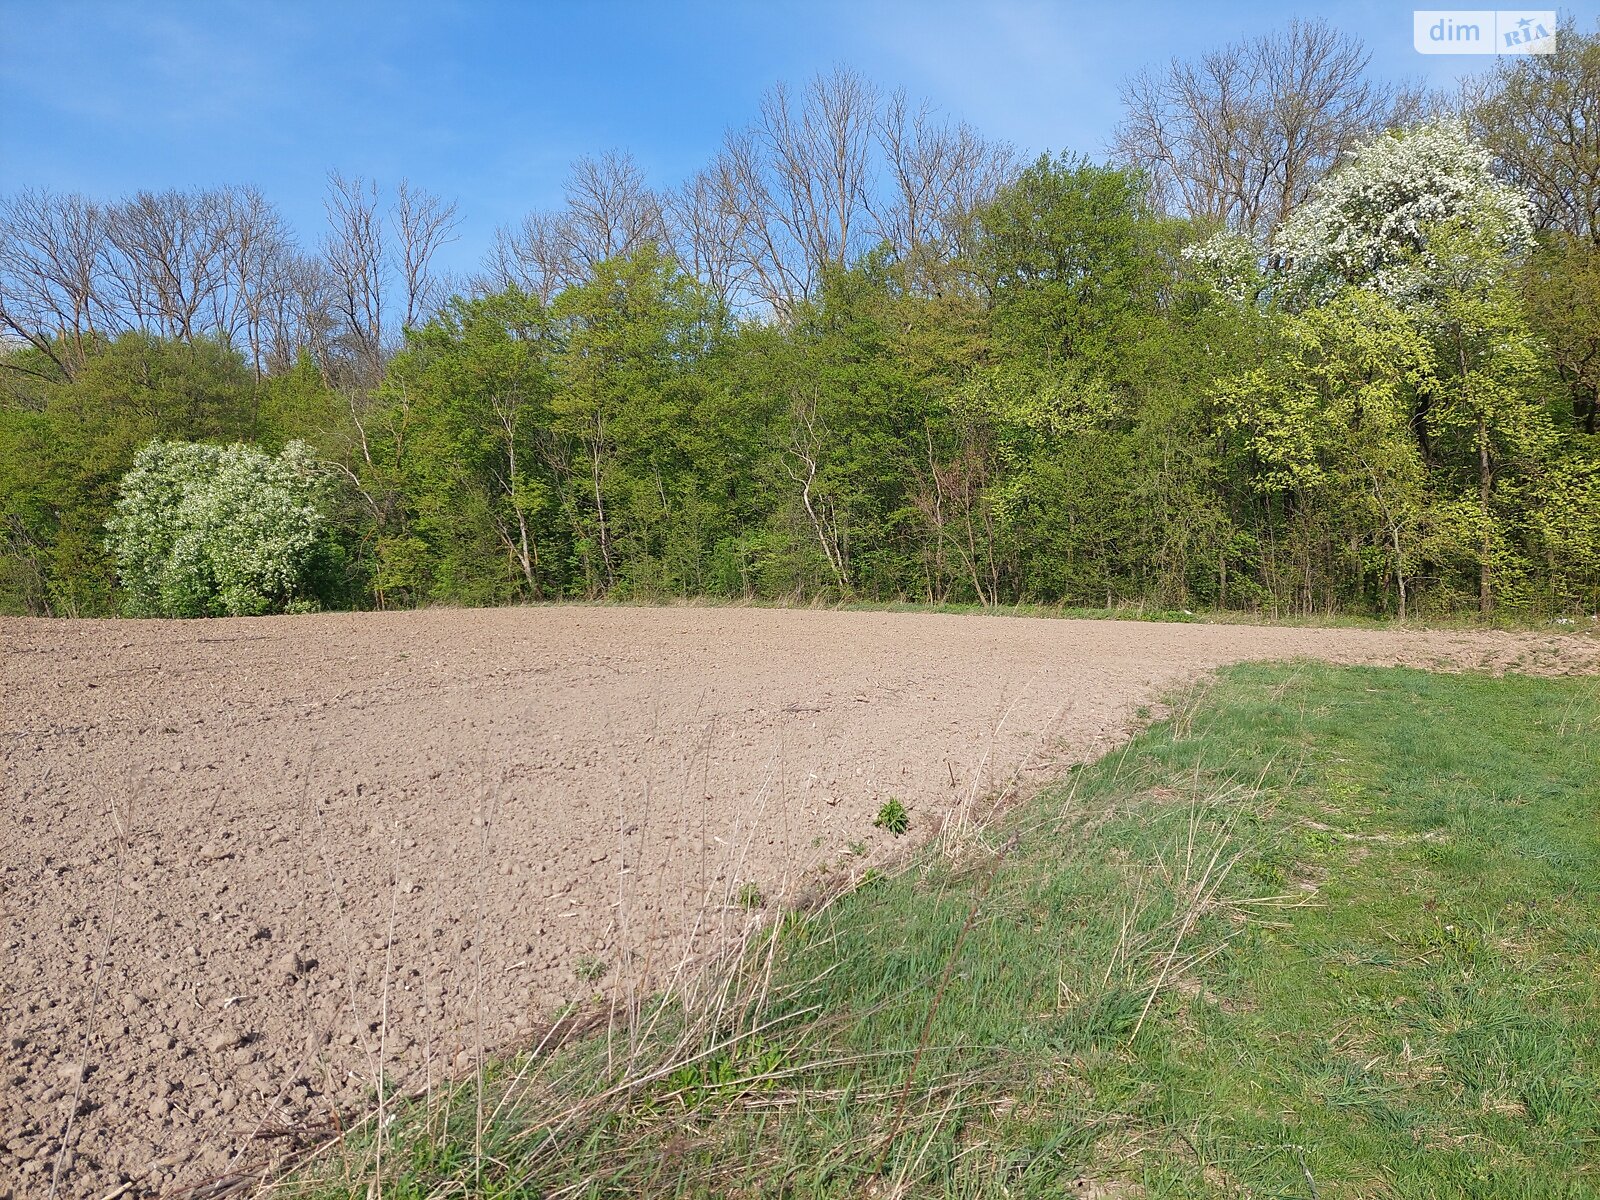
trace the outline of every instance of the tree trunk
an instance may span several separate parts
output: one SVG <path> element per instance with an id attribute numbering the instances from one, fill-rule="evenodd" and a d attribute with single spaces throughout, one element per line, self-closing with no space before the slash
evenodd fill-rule
<path id="1" fill-rule="evenodd" d="M 1395 577 L 1398 591 L 1399 609 L 1398 613 L 1399 619 L 1405 620 L 1407 616 L 1407 597 L 1400 538 L 1398 525 L 1390 528 L 1396 556 Z"/>
<path id="2" fill-rule="evenodd" d="M 604 506 L 601 478 L 601 456 L 602 450 L 601 437 L 597 437 L 591 448 L 591 466 L 592 482 L 598 522 L 599 546 L 604 569 L 606 590 L 608 591 L 615 585 L 615 577 L 609 540 L 609 534 Z"/>
<path id="3" fill-rule="evenodd" d="M 1485 617 L 1490 615 L 1492 608 L 1492 592 L 1490 558 L 1492 542 L 1491 537 L 1491 516 L 1490 505 L 1492 482 L 1486 416 L 1480 413 L 1478 424 L 1478 441 L 1480 474 L 1479 491 L 1482 524 L 1480 542 L 1480 577 L 1479 596 L 1480 614 Z"/>
<path id="4" fill-rule="evenodd" d="M 507 439 L 508 478 L 506 485 L 509 499 L 517 519 L 519 540 L 518 545 L 519 564 L 534 598 L 539 598 L 540 592 L 534 567 L 536 555 L 531 543 L 524 506 L 517 500 L 517 469 L 514 415 L 508 412 L 501 416 Z"/>
<path id="5" fill-rule="evenodd" d="M 849 593 L 848 579 L 842 559 L 842 554 L 834 544 L 816 510 L 811 497 L 811 486 L 816 474 L 816 467 L 814 461 L 807 460 L 808 473 L 802 487 L 802 502 L 836 579 L 842 597 L 847 597 Z"/>

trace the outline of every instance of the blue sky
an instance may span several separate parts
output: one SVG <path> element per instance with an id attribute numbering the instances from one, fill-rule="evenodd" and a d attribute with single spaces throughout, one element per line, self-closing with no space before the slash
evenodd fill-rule
<path id="1" fill-rule="evenodd" d="M 31 184 L 108 198 L 137 189 L 247 182 L 258 184 L 306 237 L 318 231 L 324 178 L 332 168 L 392 183 L 402 177 L 459 200 L 463 223 L 448 265 L 473 268 L 497 225 L 556 202 L 568 163 L 579 154 L 616 148 L 631 150 L 657 184 L 673 184 L 712 154 L 725 128 L 749 120 L 764 89 L 777 79 L 801 80 L 836 63 L 849 64 L 886 86 L 899 86 L 1025 150 L 1066 149 L 1100 156 L 1118 116 L 1117 85 L 1135 70 L 1280 25 L 1293 16 L 1320 16 L 1368 42 L 1376 75 L 1443 83 L 1489 59 L 1417 55 L 1411 45 L 1412 6 L 1389 3 L 1077 3 L 854 0 L 645 3 L 641 0 L 430 0 L 253 0 L 121 0 L 0 0 L 0 192 Z M 1594 4 L 1571 9 L 1586 28 L 1594 25 Z"/>

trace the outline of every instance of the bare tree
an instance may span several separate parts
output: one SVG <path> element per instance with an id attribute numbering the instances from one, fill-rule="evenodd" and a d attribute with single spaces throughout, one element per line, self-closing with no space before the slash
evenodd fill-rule
<path id="1" fill-rule="evenodd" d="M 1583 35 L 1569 19 L 1559 28 L 1554 53 L 1507 57 L 1488 73 L 1465 81 L 1460 103 L 1476 135 L 1496 155 L 1501 172 L 1533 197 L 1539 229 L 1560 231 L 1600 248 L 1600 33 Z"/>
<path id="2" fill-rule="evenodd" d="M 941 124 L 898 92 L 883 103 L 878 89 L 857 72 L 842 67 L 815 77 L 799 91 L 779 82 L 762 99 L 759 117 L 750 127 L 728 131 L 714 161 L 668 193 L 653 192 L 633 158 L 617 153 L 575 162 L 561 210 L 531 213 L 514 229 L 500 229 L 476 283 L 489 290 L 513 285 L 547 300 L 561 289 L 588 277 L 597 262 L 653 244 L 670 246 L 678 262 L 735 310 L 785 319 L 816 293 L 827 269 L 849 265 L 865 248 L 887 240 L 901 259 L 913 264 L 912 282 L 930 289 L 960 248 L 966 216 L 1007 178 L 1014 158 L 1009 146 L 985 141 L 968 126 Z"/>
<path id="3" fill-rule="evenodd" d="M 870 235 L 869 189 L 872 183 L 878 90 L 858 73 L 839 67 L 829 74 L 816 76 L 798 96 L 785 83 L 776 84 L 762 100 L 760 117 L 751 128 L 729 131 L 717 159 L 665 202 L 679 259 L 735 308 L 765 312 L 782 319 L 815 293 L 827 268 L 848 264 Z"/>
<path id="4" fill-rule="evenodd" d="M 1292 21 L 1286 29 L 1211 51 L 1192 63 L 1174 58 L 1166 69 L 1134 75 L 1121 89 L 1126 114 L 1113 143 L 1121 158 L 1146 171 L 1157 199 L 1172 212 L 1223 222 L 1236 231 L 1266 236 L 1306 197 L 1313 183 L 1358 139 L 1412 117 L 1422 100 L 1416 91 L 1371 83 L 1364 77 L 1370 56 L 1361 41 L 1318 20 Z"/>
<path id="5" fill-rule="evenodd" d="M 109 209 L 103 257 L 106 292 L 131 325 L 166 337 L 183 340 L 224 331 L 228 318 L 228 261 L 234 232 L 230 208 L 221 191 L 141 193 Z"/>
<path id="6" fill-rule="evenodd" d="M 502 291 L 513 286 L 547 303 L 566 283 L 571 273 L 562 246 L 565 240 L 557 230 L 563 216 L 559 213 L 535 212 L 526 215 L 515 230 L 504 226 L 496 230 L 494 241 L 474 285 L 481 291 Z"/>
<path id="7" fill-rule="evenodd" d="M 584 156 L 574 163 L 564 188 L 565 205 L 560 211 L 528 213 L 516 230 L 500 229 L 485 264 L 485 274 L 493 286 L 514 285 L 547 301 L 558 291 L 588 279 L 596 265 L 610 258 L 630 254 L 648 246 L 662 246 L 669 243 L 662 200 L 647 184 L 642 170 L 628 153 L 610 152 L 597 158 Z"/>
<path id="8" fill-rule="evenodd" d="M 582 157 L 574 165 L 566 187 L 568 252 L 571 260 L 586 277 L 599 262 L 665 243 L 666 235 L 660 199 L 647 185 L 643 172 L 630 154 L 611 152 L 598 158 Z"/>
<path id="9" fill-rule="evenodd" d="M 81 365 L 86 349 L 86 341 L 99 324 L 97 278 L 106 236 L 104 212 L 99 206 L 77 194 L 59 195 L 31 188 L 0 202 L 0 328 L 36 347 L 69 379 Z"/>
<path id="10" fill-rule="evenodd" d="M 268 370 L 274 372 L 290 369 L 302 353 L 308 353 L 330 379 L 337 354 L 336 343 L 338 322 L 334 312 L 334 283 L 332 273 L 319 256 L 288 252 L 281 266 L 282 287 L 267 294 L 266 330 Z"/>
<path id="11" fill-rule="evenodd" d="M 940 289 L 946 268 L 959 251 L 964 219 L 978 204 L 992 196 L 1009 175 L 1014 156 L 1010 145 L 985 141 L 968 124 L 936 124 L 926 103 L 913 107 L 902 89 L 889 96 L 878 119 L 877 135 L 889 184 L 882 195 L 868 202 L 878 237 L 892 246 L 898 258 L 910 266 L 909 282 L 935 292 Z"/>
<path id="12" fill-rule="evenodd" d="M 748 295 L 752 269 L 750 237 L 756 214 L 752 198 L 739 184 L 737 166 L 726 151 L 664 199 L 664 214 L 678 261 L 730 307 L 743 307 Z"/>
<path id="13" fill-rule="evenodd" d="M 433 272 L 433 262 L 439 249 L 451 239 L 459 223 L 456 204 L 401 180 L 397 188 L 393 219 L 399 250 L 398 267 L 403 297 L 403 328 L 415 327 L 434 312 L 443 296 L 444 280 Z"/>
<path id="14" fill-rule="evenodd" d="M 246 186 L 221 189 L 218 203 L 225 228 L 222 267 L 225 283 L 213 296 L 212 327 L 232 345 L 243 339 L 258 379 L 268 369 L 273 344 L 277 339 L 276 319 L 293 287 L 295 248 L 293 235 L 284 219 L 256 187 Z"/>
<path id="15" fill-rule="evenodd" d="M 379 378 L 395 337 L 431 314 L 446 285 L 433 260 L 456 226 L 455 206 L 402 182 L 386 222 L 375 185 L 334 175 L 326 204 L 331 224 L 318 257 L 302 256 L 282 215 L 255 187 L 236 186 L 188 191 L 144 192 L 107 205 L 30 189 L 0 201 L 0 329 L 37 347 L 69 378 L 78 368 L 92 338 L 135 329 L 179 341 L 213 336 L 245 352 L 259 376 L 291 366 L 302 350 L 312 352 L 330 378 L 368 388 Z"/>
<path id="16" fill-rule="evenodd" d="M 760 140 L 753 130 L 728 133 L 720 159 L 719 184 L 727 190 L 731 207 L 745 216 L 739 228 L 740 239 L 732 246 L 732 259 L 742 264 L 742 273 L 750 289 L 753 306 L 783 318 L 812 293 L 818 276 L 815 265 L 795 249 L 786 224 L 776 215 L 777 204 L 768 180 L 767 163 Z"/>
<path id="17" fill-rule="evenodd" d="M 332 308 L 340 323 L 340 335 L 364 383 L 373 384 L 381 377 L 384 361 L 386 302 L 393 268 L 386 250 L 384 226 L 376 184 L 335 173 L 331 176 L 325 205 L 330 225 L 323 243 L 322 258 L 330 277 Z"/>
<path id="18" fill-rule="evenodd" d="M 870 177 L 871 153 L 878 95 L 876 88 L 862 76 L 842 66 L 825 75 L 816 75 L 797 104 L 786 85 L 779 83 L 763 98 L 757 130 L 768 156 L 770 217 L 780 223 L 802 256 L 811 276 L 818 276 L 826 265 L 843 265 L 858 246 L 852 236 L 865 209 Z"/>
<path id="19" fill-rule="evenodd" d="M 243 340 L 259 374 L 265 370 L 290 288 L 295 243 L 279 212 L 253 187 L 234 187 L 187 192 L 142 193 L 104 207 L 79 198 L 26 190 L 0 205 L 0 317 L 11 331 L 47 351 L 68 375 L 75 371 L 91 335 L 114 335 L 130 328 L 180 340 L 212 335 L 234 345 Z"/>

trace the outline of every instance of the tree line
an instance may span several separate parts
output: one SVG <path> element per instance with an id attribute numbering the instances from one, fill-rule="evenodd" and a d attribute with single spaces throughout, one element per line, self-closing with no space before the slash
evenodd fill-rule
<path id="1" fill-rule="evenodd" d="M 143 194 L 109 203 L 27 189 L 0 201 L 0 606 L 11 612 L 69 615 L 162 611 L 160 596 L 183 593 L 183 612 L 262 610 L 202 600 L 204 562 L 162 568 L 130 541 L 129 470 L 160 500 L 151 462 L 223 462 L 172 443 L 248 443 L 266 453 L 226 458 L 238 486 L 194 499 L 220 547 L 219 513 L 241 512 L 248 471 L 272 469 L 272 502 L 318 533 L 305 580 L 229 591 L 257 606 L 385 607 L 572 597 L 740 596 L 1229 608 L 1277 614 L 1593 613 L 1600 605 L 1600 38 L 1565 26 L 1557 54 L 1504 61 L 1448 99 L 1373 82 L 1361 43 L 1317 21 L 1301 23 L 1130 79 L 1112 160 L 1023 154 L 843 68 L 768 93 L 750 125 L 729 132 L 710 164 L 674 189 L 655 190 L 625 153 L 579 159 L 560 207 L 501 230 L 476 276 L 448 279 L 435 266 L 458 218 L 455 204 L 421 189 L 333 176 L 322 236 L 306 246 L 253 187 Z"/>

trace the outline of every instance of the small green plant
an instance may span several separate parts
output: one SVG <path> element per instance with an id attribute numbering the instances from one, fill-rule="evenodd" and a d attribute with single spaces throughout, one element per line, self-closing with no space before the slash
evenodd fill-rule
<path id="1" fill-rule="evenodd" d="M 1289 878 L 1289 869 L 1276 853 L 1269 853 L 1261 856 L 1249 865 L 1249 873 L 1251 877 L 1269 888 L 1280 889 L 1287 885 Z"/>
<path id="2" fill-rule="evenodd" d="M 736 897 L 740 907 L 748 911 L 763 907 L 765 903 L 765 898 L 759 885 L 752 881 L 741 886 Z"/>
<path id="3" fill-rule="evenodd" d="M 896 837 L 908 832 L 910 823 L 909 812 L 897 798 L 891 798 L 882 805 L 873 823 L 874 826 L 885 830 Z"/>
<path id="4" fill-rule="evenodd" d="M 777 1085 L 776 1075 L 784 1066 L 784 1052 L 755 1036 L 726 1051 L 678 1068 L 666 1077 L 658 1094 L 686 1112 L 695 1112 L 717 1102 L 726 1102 L 748 1092 L 771 1092 Z M 656 1098 L 652 1098 L 651 1108 L 657 1107 Z"/>
<path id="5" fill-rule="evenodd" d="M 868 851 L 868 844 L 864 841 L 857 840 L 850 843 L 847 848 L 850 855 L 857 857 L 862 857 L 866 855 Z"/>
<path id="6" fill-rule="evenodd" d="M 577 959 L 573 966 L 574 973 L 579 980 L 592 983 L 597 981 L 605 975 L 610 966 L 605 961 L 594 955 L 584 955 Z"/>
<path id="7" fill-rule="evenodd" d="M 803 945 L 810 941 L 813 929 L 802 912 L 791 910 L 784 913 L 774 930 L 774 936 L 792 945 Z"/>

